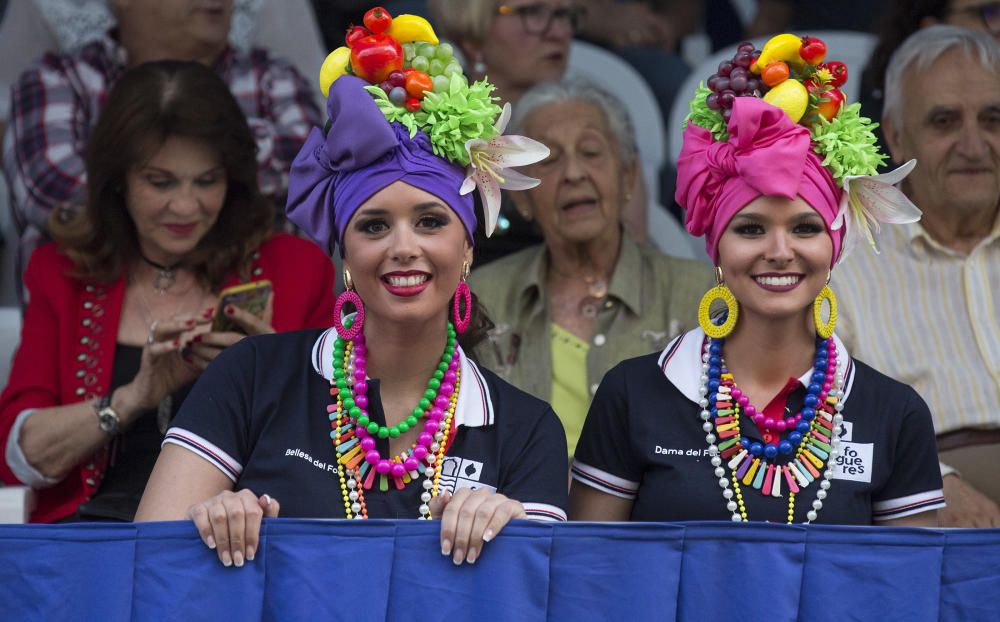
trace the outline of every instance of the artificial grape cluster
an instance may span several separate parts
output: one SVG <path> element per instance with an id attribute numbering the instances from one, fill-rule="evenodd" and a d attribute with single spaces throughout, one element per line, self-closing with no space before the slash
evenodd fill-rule
<path id="1" fill-rule="evenodd" d="M 454 56 L 453 47 L 447 43 L 434 44 L 423 42 L 413 42 L 403 44 L 404 58 L 404 67 L 411 67 L 415 70 L 427 73 L 433 79 L 435 92 L 447 90 L 452 74 L 462 74 L 462 69 L 458 61 Z"/>
<path id="2" fill-rule="evenodd" d="M 402 70 L 393 72 L 379 85 L 386 93 L 394 104 L 405 107 L 411 111 L 420 110 L 420 102 L 426 91 L 443 92 L 449 88 L 450 80 L 454 74 L 463 75 L 461 67 L 454 55 L 453 47 L 447 43 L 436 45 L 425 42 L 411 42 L 403 44 L 404 61 Z"/>
<path id="3" fill-rule="evenodd" d="M 750 67 L 761 54 L 752 43 L 744 42 L 739 44 L 737 50 L 732 59 L 721 62 L 716 73 L 709 77 L 706 84 L 712 92 L 708 96 L 706 102 L 710 109 L 719 111 L 726 122 L 730 119 L 733 102 L 736 97 L 761 97 L 767 92 L 768 88 L 757 75 L 751 72 Z"/>

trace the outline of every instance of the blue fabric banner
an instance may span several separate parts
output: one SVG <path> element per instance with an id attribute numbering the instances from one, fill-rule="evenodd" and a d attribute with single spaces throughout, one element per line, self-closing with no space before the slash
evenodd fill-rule
<path id="1" fill-rule="evenodd" d="M 300 620 L 507 620 L 518 622 L 541 620 L 789 621 L 904 620 L 909 622 L 1000 620 L 1000 530 L 938 530 L 713 523 L 619 524 L 514 522 L 487 548 L 474 566 L 456 567 L 440 554 L 437 523 L 418 521 L 313 521 L 280 519 L 265 521 L 257 558 L 242 568 L 225 568 L 202 543 L 191 523 L 36 525 L 0 527 L 0 602 L 3 620 L 34 621 Z"/>

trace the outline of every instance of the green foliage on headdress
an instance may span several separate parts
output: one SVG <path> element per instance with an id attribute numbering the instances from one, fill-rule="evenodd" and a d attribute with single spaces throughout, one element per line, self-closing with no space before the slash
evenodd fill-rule
<path id="1" fill-rule="evenodd" d="M 830 121 L 822 119 L 812 125 L 810 131 L 815 151 L 823 160 L 822 164 L 827 167 L 838 184 L 843 186 L 843 179 L 847 176 L 875 175 L 879 166 L 887 160 L 887 156 L 880 153 L 877 146 L 877 139 L 872 130 L 879 125 L 860 115 L 861 103 L 853 103 L 842 108 L 838 114 Z"/>
<path id="2" fill-rule="evenodd" d="M 389 122 L 398 122 L 408 129 L 411 138 L 415 135 L 419 128 L 419 123 L 414 113 L 407 111 L 404 107 L 398 106 L 391 102 L 383 89 L 377 86 L 368 85 L 363 88 L 375 97 L 376 104 Z"/>
<path id="3" fill-rule="evenodd" d="M 456 73 L 451 76 L 447 92 L 427 92 L 422 101 L 421 110 L 411 112 L 389 100 L 384 90 L 377 86 L 366 86 L 366 90 L 374 96 L 377 105 L 388 120 L 398 122 L 409 130 L 411 138 L 420 130 L 428 134 L 434 153 L 462 166 L 469 165 L 469 157 L 465 147 L 467 141 L 475 139 L 489 140 L 498 135 L 494 123 L 501 111 L 491 94 L 495 87 L 484 79 L 469 85 L 462 75 Z"/>
<path id="4" fill-rule="evenodd" d="M 876 137 L 872 130 L 879 125 L 860 115 L 860 102 L 845 106 L 830 122 L 815 113 L 809 117 L 813 121 L 809 127 L 814 151 L 823 159 L 822 164 L 827 167 L 838 184 L 842 186 L 844 178 L 848 176 L 875 175 L 878 169 L 888 158 L 878 150 Z M 711 91 L 701 83 L 690 103 L 690 111 L 685 121 L 709 130 L 716 141 L 727 141 L 729 137 L 726 123 L 719 112 L 708 107 L 706 100 Z M 810 93 L 812 108 L 818 103 L 818 96 Z"/>
<path id="5" fill-rule="evenodd" d="M 712 91 L 700 82 L 695 95 L 690 101 L 689 108 L 690 112 L 685 119 L 685 128 L 689 122 L 699 127 L 709 130 L 716 141 L 727 141 L 729 137 L 726 122 L 718 111 L 710 109 L 707 104 L 707 97 Z"/>

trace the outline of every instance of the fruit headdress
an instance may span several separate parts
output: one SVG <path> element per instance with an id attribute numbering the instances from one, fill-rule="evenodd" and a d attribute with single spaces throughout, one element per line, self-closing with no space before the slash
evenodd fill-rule
<path id="1" fill-rule="evenodd" d="M 824 218 L 835 245 L 835 260 L 845 255 L 861 232 L 877 253 L 875 238 L 880 223 L 905 223 L 918 221 L 921 212 L 895 187 L 916 165 L 912 160 L 889 174 L 877 175 L 877 169 L 887 158 L 878 150 L 873 129 L 878 125 L 861 115 L 859 103 L 848 104 L 840 88 L 848 80 L 848 68 L 844 63 L 826 60 L 826 45 L 818 38 L 784 33 L 771 38 L 760 51 L 750 42 L 741 43 L 732 59 L 721 62 L 716 73 L 700 86 L 691 102 L 679 170 L 677 200 L 687 211 L 688 230 L 695 235 L 706 235 L 706 246 L 714 259 L 715 237 L 741 205 L 722 206 L 719 201 L 749 201 L 756 195 L 803 196 Z M 719 152 L 720 144 L 728 145 L 725 158 L 737 165 L 713 166 L 711 162 Z M 818 171 L 829 178 L 835 189 L 832 206 L 826 186 L 816 175 Z M 762 100 L 785 114 L 775 116 L 755 102 Z M 728 178 L 740 178 L 743 184 L 736 190 L 726 189 Z M 710 143 L 716 143 L 711 157 L 706 158 Z M 750 162 L 758 167 L 750 172 Z"/>
<path id="2" fill-rule="evenodd" d="M 495 87 L 485 80 L 468 82 L 450 44 L 440 42 L 426 19 L 413 15 L 391 16 L 384 8 L 376 7 L 364 14 L 364 26 L 351 26 L 345 38 L 346 45 L 331 52 L 320 70 L 320 87 L 327 100 L 328 121 L 324 132 L 315 127 L 292 166 L 287 211 L 290 219 L 327 247 L 339 240 L 352 213 L 370 196 L 393 181 L 401 179 L 442 199 L 460 216 L 471 242 L 477 221 L 470 192 L 478 187 L 484 205 L 486 235 L 492 234 L 500 210 L 500 189 L 521 190 L 535 187 L 539 182 L 512 169 L 547 158 L 549 151 L 544 145 L 524 137 L 502 135 L 511 113 L 509 104 L 501 108 L 492 94 Z M 333 207 L 332 228 L 326 205 Z"/>

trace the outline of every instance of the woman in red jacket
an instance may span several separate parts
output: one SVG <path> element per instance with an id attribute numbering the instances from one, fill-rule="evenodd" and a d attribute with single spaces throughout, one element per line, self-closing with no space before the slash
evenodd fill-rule
<path id="1" fill-rule="evenodd" d="M 85 211 L 75 215 L 56 209 L 50 227 L 57 242 L 37 249 L 25 273 L 28 304 L 8 386 L 0 397 L 0 480 L 29 485 L 39 492 L 32 521 L 85 520 L 131 520 L 159 451 L 163 431 L 199 374 L 223 349 L 250 334 L 328 326 L 333 310 L 333 266 L 317 245 L 285 234 L 272 235 L 273 210 L 258 194 L 253 134 L 227 86 L 210 70 L 195 63 L 164 61 L 139 66 L 124 75 L 110 94 L 85 150 L 89 194 Z M 221 292 L 230 285 L 269 280 L 273 290 L 260 317 L 231 304 L 218 311 L 230 320 L 229 329 L 211 328 Z"/>

